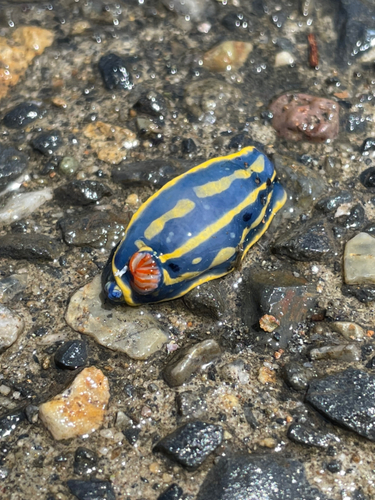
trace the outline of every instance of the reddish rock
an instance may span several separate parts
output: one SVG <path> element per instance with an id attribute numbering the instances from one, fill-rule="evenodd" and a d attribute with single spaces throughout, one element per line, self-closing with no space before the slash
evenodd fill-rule
<path id="1" fill-rule="evenodd" d="M 107 378 L 103 375 L 102 371 L 94 367 L 90 367 L 85 369 L 76 377 L 71 386 L 62 393 L 54 397 L 52 400 L 41 405 L 39 411 L 39 415 L 41 419 L 56 440 L 66 439 L 91 433 L 98 429 L 103 421 L 105 408 L 108 403 L 109 397 L 109 386 Z"/>
<path id="2" fill-rule="evenodd" d="M 304 140 L 312 142 L 323 142 L 329 139 L 334 139 L 338 135 L 339 127 L 339 107 L 337 103 L 331 100 L 306 94 L 300 94 L 288 93 L 279 97 L 271 103 L 270 108 L 273 114 L 272 125 L 281 137 L 295 141 Z"/>

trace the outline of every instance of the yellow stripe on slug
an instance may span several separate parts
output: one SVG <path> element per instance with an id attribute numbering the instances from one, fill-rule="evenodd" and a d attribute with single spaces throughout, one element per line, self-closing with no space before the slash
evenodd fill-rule
<path id="1" fill-rule="evenodd" d="M 183 199 L 178 201 L 176 205 L 172 209 L 168 211 L 158 218 L 151 222 L 144 232 L 144 237 L 149 240 L 150 240 L 162 232 L 166 223 L 171 220 L 178 218 L 182 218 L 192 211 L 195 207 L 195 203 L 188 199 Z"/>
<path id="2" fill-rule="evenodd" d="M 210 265 L 209 268 L 213 268 L 219 265 L 220 265 L 224 262 L 228 261 L 236 252 L 236 248 L 232 247 L 224 247 L 226 248 L 221 249 L 217 254 Z"/>
<path id="3" fill-rule="evenodd" d="M 250 177 L 251 173 L 247 170 L 238 170 L 230 175 L 214 181 L 193 188 L 194 192 L 198 198 L 204 198 L 213 196 L 221 193 L 227 190 L 235 180 L 242 179 L 246 179 Z"/>

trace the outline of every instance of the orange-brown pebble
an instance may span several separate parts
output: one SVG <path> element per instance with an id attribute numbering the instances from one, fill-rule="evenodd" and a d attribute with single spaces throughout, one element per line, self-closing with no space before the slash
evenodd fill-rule
<path id="1" fill-rule="evenodd" d="M 265 366 L 262 366 L 259 371 L 258 380 L 262 383 L 264 384 L 269 383 L 275 383 L 276 381 L 276 375 L 275 371 L 274 371 L 269 368 Z"/>
<path id="2" fill-rule="evenodd" d="M 368 337 L 372 337 L 374 335 L 375 331 L 373 330 L 367 330 L 366 334 Z"/>
<path id="3" fill-rule="evenodd" d="M 149 469 L 151 473 L 156 474 L 157 474 L 161 472 L 161 468 L 159 464 L 160 463 L 154 462 L 150 464 Z"/>
<path id="4" fill-rule="evenodd" d="M 280 326 L 280 321 L 272 315 L 266 314 L 260 318 L 259 322 L 260 326 L 264 331 L 268 332 L 272 332 Z"/>
<path id="5" fill-rule="evenodd" d="M 280 358 L 284 352 L 284 350 L 282 349 L 280 349 L 274 353 L 274 357 L 276 360 L 280 359 Z"/>
<path id="6" fill-rule="evenodd" d="M 76 377 L 71 386 L 62 393 L 56 396 L 51 400 L 41 405 L 39 411 L 40 418 L 56 440 L 68 439 L 77 436 L 85 435 L 93 432 L 99 428 L 103 421 L 104 417 L 104 411 L 110 397 L 108 379 L 103 375 L 102 371 L 94 367 L 90 367 L 85 369 Z"/>
<path id="7" fill-rule="evenodd" d="M 204 66 L 209 70 L 215 72 L 221 72 L 230 69 L 237 70 L 244 64 L 249 54 L 252 51 L 253 47 L 252 43 L 237 41 L 225 41 L 206 52 L 203 57 Z"/>

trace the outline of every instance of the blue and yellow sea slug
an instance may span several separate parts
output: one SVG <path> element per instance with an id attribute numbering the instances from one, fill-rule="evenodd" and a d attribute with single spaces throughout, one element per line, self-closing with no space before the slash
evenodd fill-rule
<path id="1" fill-rule="evenodd" d="M 111 270 L 105 278 L 104 290 L 109 299 L 116 302 L 123 301 L 132 306 L 169 300 L 180 297 L 196 286 L 231 272 L 267 229 L 276 213 L 285 203 L 286 193 L 276 179 L 276 173 L 270 159 L 253 147 L 246 147 L 237 153 L 209 160 L 170 181 L 144 203 L 134 215 L 127 229 L 124 237 L 111 256 Z"/>

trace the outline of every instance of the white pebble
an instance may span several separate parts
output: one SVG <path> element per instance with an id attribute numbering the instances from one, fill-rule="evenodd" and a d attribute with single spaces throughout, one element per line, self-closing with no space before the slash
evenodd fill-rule
<path id="1" fill-rule="evenodd" d="M 294 63 L 294 60 L 293 55 L 286 51 L 282 51 L 277 54 L 275 58 L 275 67 L 285 66 L 286 65 L 290 65 Z"/>
<path id="2" fill-rule="evenodd" d="M 5 206 L 0 212 L 0 224 L 9 224 L 14 221 L 28 216 L 36 210 L 47 201 L 51 200 L 53 197 L 53 192 L 51 188 L 46 188 L 41 190 L 13 195 Z"/>

